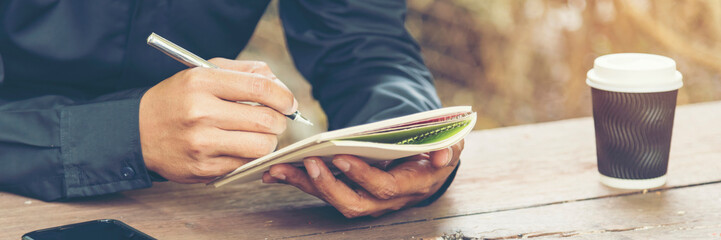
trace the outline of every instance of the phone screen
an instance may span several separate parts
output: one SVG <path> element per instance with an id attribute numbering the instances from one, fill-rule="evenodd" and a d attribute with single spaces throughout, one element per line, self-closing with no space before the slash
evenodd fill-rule
<path id="1" fill-rule="evenodd" d="M 57 227 L 34 231 L 26 234 L 22 238 L 22 240 L 59 240 L 70 239 L 77 240 L 94 239 L 117 240 L 155 240 L 155 239 L 117 220 L 109 219 L 103 219 Z"/>

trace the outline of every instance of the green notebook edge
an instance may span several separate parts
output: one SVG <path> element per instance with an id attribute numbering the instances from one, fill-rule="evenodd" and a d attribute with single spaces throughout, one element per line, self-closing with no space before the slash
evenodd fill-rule
<path id="1" fill-rule="evenodd" d="M 436 125 L 417 128 L 413 128 L 406 130 L 362 136 L 342 138 L 336 140 L 348 140 L 380 143 L 395 144 L 424 144 L 437 142 L 447 138 L 456 134 L 462 130 L 464 126 L 466 126 L 471 122 L 470 118 L 465 120 L 463 120 Z M 422 138 L 421 140 L 417 140 L 417 138 Z M 422 135 L 427 134 L 427 137 Z"/>

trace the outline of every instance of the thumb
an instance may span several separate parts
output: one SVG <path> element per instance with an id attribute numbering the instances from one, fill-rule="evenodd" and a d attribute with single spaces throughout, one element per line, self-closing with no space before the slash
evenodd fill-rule
<path id="1" fill-rule="evenodd" d="M 432 166 L 436 168 L 442 168 L 450 166 L 455 166 L 459 160 L 461 151 L 463 150 L 464 140 L 461 140 L 460 142 L 450 147 L 436 151 L 430 153 L 431 161 Z"/>

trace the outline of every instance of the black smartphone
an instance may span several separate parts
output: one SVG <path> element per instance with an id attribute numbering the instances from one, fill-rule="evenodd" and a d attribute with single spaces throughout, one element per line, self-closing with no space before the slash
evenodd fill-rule
<path id="1" fill-rule="evenodd" d="M 155 238 L 137 230 L 120 221 L 112 219 L 100 219 L 102 220 L 97 220 L 73 224 L 39 230 L 27 233 L 22 236 L 22 240 L 63 240 L 67 239 L 78 240 L 102 239 L 107 240 L 155 240 Z"/>

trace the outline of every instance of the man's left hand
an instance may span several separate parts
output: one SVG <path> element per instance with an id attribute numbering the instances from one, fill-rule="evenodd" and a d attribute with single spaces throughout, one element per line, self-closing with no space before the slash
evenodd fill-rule
<path id="1" fill-rule="evenodd" d="M 304 159 L 305 171 L 287 164 L 280 164 L 272 166 L 270 170 L 263 175 L 263 183 L 284 183 L 292 185 L 307 193 L 315 196 L 325 201 L 336 208 L 347 218 L 352 218 L 370 215 L 376 217 L 392 211 L 417 204 L 437 192 L 458 164 L 460 154 L 464 146 L 464 140 L 450 147 L 437 151 L 396 160 L 392 162 L 387 166 L 372 166 L 357 157 L 349 155 L 338 155 L 333 158 L 333 165 L 344 173 L 338 179 L 320 158 L 312 157 Z"/>

